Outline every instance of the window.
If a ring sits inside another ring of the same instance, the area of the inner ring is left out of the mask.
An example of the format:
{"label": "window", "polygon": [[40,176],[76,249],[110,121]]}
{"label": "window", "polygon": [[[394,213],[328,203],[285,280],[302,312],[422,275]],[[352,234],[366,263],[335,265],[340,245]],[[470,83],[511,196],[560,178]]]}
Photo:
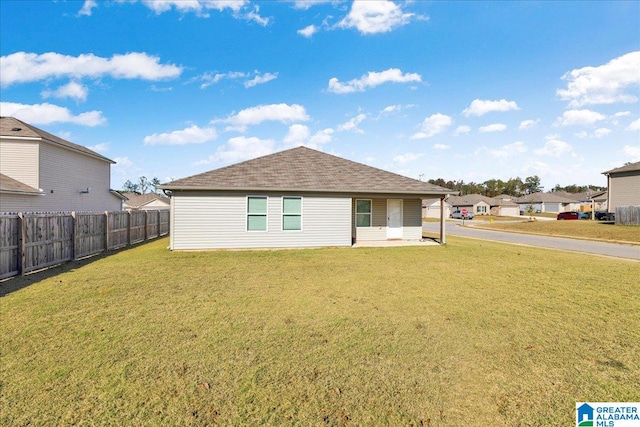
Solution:
{"label": "window", "polygon": [[478,206],[477,207],[477,213],[484,213],[488,212],[486,210],[486,206],[482,205]]}
{"label": "window", "polygon": [[356,227],[371,227],[371,213],[372,211],[371,200],[356,200]]}
{"label": "window", "polygon": [[282,197],[282,230],[289,230],[300,231],[302,228],[302,197]]}
{"label": "window", "polygon": [[247,199],[247,231],[267,231],[267,196],[249,196]]}

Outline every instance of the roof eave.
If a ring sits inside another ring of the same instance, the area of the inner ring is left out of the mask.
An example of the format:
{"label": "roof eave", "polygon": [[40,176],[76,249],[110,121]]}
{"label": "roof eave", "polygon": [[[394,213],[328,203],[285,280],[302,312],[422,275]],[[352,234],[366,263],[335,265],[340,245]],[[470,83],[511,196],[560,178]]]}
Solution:
{"label": "roof eave", "polygon": [[347,189],[343,190],[326,189],[318,188],[297,188],[275,187],[227,187],[205,186],[180,186],[162,185],[158,187],[163,190],[180,191],[231,191],[254,192],[292,192],[350,194],[393,194],[422,195],[454,195],[459,193],[451,190],[447,191],[440,190],[424,191],[408,190],[402,191],[386,189],[374,190],[376,189],[351,190]]}

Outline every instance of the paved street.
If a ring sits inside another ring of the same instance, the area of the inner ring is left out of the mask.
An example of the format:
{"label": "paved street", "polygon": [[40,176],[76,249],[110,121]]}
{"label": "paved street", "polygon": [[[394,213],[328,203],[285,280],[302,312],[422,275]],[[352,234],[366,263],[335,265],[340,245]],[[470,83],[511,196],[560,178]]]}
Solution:
{"label": "paved street", "polygon": [[[472,227],[463,227],[461,221],[448,221],[446,224],[446,234],[449,235],[466,237],[510,243],[580,252],[601,255],[638,260],[640,260],[640,246],[636,246],[565,238],[551,237],[505,232],[476,229]],[[431,233],[439,233],[439,223],[423,223],[423,231]]]}

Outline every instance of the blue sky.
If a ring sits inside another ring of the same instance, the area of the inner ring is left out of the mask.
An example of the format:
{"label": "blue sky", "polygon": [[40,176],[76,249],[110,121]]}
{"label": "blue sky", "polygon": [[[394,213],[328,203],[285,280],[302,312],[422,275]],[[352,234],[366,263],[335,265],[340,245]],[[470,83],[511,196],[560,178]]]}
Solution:
{"label": "blue sky", "polygon": [[76,143],[85,145],[118,162],[112,168],[112,188],[120,188],[125,180],[145,175],[166,182],[298,145],[306,146],[415,178],[475,181],[539,175],[546,190],[558,185],[581,184],[607,185],[602,172],[640,158],[640,1],[594,2],[260,1],[181,0],[29,1],[1,0],[0,5],[0,114],[16,117]]}

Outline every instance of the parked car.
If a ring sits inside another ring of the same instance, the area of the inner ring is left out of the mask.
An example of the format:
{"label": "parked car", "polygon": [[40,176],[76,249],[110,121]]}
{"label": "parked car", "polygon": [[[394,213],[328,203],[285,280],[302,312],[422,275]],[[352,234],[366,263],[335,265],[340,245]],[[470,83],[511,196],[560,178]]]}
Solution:
{"label": "parked car", "polygon": [[578,220],[579,218],[579,213],[577,212],[562,212],[557,215],[557,220]]}
{"label": "parked car", "polygon": [[579,219],[583,220],[590,220],[591,218],[591,212],[580,212],[579,215]]}
{"label": "parked car", "polygon": [[460,210],[455,210],[450,214],[450,218],[457,219],[462,219],[471,220],[475,217],[473,213],[468,211],[464,216]]}
{"label": "parked car", "polygon": [[615,214],[609,214],[608,212],[604,211],[596,211],[595,214],[595,219],[599,221],[608,220],[615,220]]}

